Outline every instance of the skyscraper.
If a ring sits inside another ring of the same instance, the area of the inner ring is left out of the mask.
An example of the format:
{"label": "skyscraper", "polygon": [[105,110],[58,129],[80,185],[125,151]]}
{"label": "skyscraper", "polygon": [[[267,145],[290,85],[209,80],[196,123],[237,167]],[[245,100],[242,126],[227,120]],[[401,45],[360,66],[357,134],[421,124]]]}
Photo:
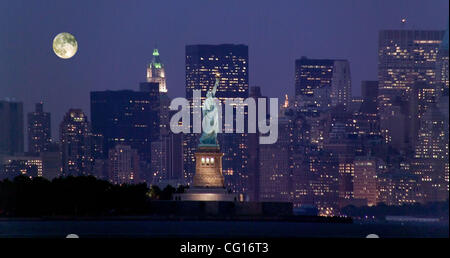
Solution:
{"label": "skyscraper", "polygon": [[379,51],[378,76],[379,82],[380,106],[383,107],[391,105],[395,98],[399,97],[403,99],[408,99],[408,94],[415,82],[422,81],[427,83],[434,84],[436,79],[435,67],[436,67],[437,54],[444,35],[444,31],[424,31],[402,30],[382,30],[379,34]]}
{"label": "skyscraper", "polygon": [[445,201],[448,197],[448,184],[449,136],[448,100],[446,95],[447,106],[447,114],[443,113],[436,104],[429,108],[421,120],[421,124],[415,149],[414,159],[412,165],[413,173],[421,178],[423,196],[425,201]]}
{"label": "skyscraper", "polygon": [[[258,131],[255,133],[249,133],[248,136],[248,194],[249,200],[254,201],[258,201],[260,194],[260,148],[259,139],[260,135]],[[254,99],[256,103],[258,103],[257,98],[266,98],[266,103],[270,103],[268,102],[267,97],[263,96],[261,92],[261,88],[257,86],[250,87],[250,92],[249,97]],[[259,105],[257,104],[256,111],[258,114]],[[266,106],[266,114],[268,114],[268,106]]]}
{"label": "skyscraper", "polygon": [[[238,45],[227,44],[223,45],[192,45],[186,46],[186,97],[190,102],[191,106],[195,105],[200,107],[201,103],[193,103],[193,90],[201,90],[202,100],[204,98],[208,89],[212,88],[215,82],[216,75],[220,73],[220,80],[216,95],[217,98],[222,101],[226,98],[248,98],[249,93],[248,74],[248,47],[244,45]],[[245,193],[247,190],[247,162],[248,156],[247,137],[246,133],[235,133],[231,134],[219,134],[219,143],[224,154],[223,161],[223,172],[227,185],[234,193]],[[195,169],[195,160],[194,156],[197,146],[200,133],[185,134],[184,163],[185,177],[187,182],[192,182]]]}
{"label": "skyscraper", "polygon": [[[155,48],[153,51],[153,55],[152,62],[148,65],[147,70],[147,83],[140,83],[140,92],[148,92],[153,97],[158,96],[160,107],[155,107],[159,114],[159,119],[160,135],[168,135],[170,130],[169,125],[170,118],[169,115],[169,111],[170,99],[167,93],[168,91],[166,83],[166,75],[164,65],[160,59],[159,50]],[[159,88],[159,94],[160,95],[156,94],[155,87]]]}
{"label": "skyscraper", "polygon": [[320,152],[311,152],[304,158],[300,168],[296,170],[294,184],[296,187],[297,192],[294,201],[294,205],[311,205],[317,207],[320,215],[329,216],[339,214],[339,163],[336,157],[332,155],[332,153],[322,151]]}
{"label": "skyscraper", "polygon": [[[168,92],[159,92],[158,94],[159,83],[153,82],[142,82],[139,86],[139,91],[148,93],[152,99],[157,99],[157,102],[154,101],[153,109],[158,113],[159,117],[159,133],[162,137],[162,135],[168,135],[170,130],[170,124],[169,108],[171,100],[167,93]],[[157,105],[159,102],[159,108]]]}
{"label": "skyscraper", "polygon": [[[151,183],[159,185],[163,187],[168,184],[174,185],[184,184],[183,171],[183,134],[173,134],[170,130],[170,115],[169,106],[171,100],[167,93],[168,91],[166,84],[165,72],[164,67],[159,58],[159,53],[157,49],[154,49],[152,63],[148,66],[147,73],[147,82],[140,84],[140,91],[150,93],[151,97],[155,96],[158,100],[159,106],[154,106],[155,110],[159,116],[159,132],[157,138],[152,140],[151,147],[151,173],[152,179]],[[159,94],[156,94],[155,88],[159,88]]]}
{"label": "skyscraper", "polygon": [[43,170],[43,174],[42,176],[49,180],[51,180],[57,177],[61,176],[62,170],[61,162],[62,158],[62,154],[60,150],[60,145],[56,143],[52,143],[47,146],[47,147],[46,151],[40,153],[40,157],[42,160]]}
{"label": "skyscraper", "polygon": [[163,186],[169,184],[173,186],[184,184],[183,172],[183,134],[176,134],[170,133],[167,135],[162,135],[158,141],[154,141],[151,146],[152,150],[152,165],[153,179],[152,183]]}
{"label": "skyscraper", "polygon": [[370,113],[374,114],[377,113],[378,99],[378,81],[362,81],[361,84],[361,90],[363,102],[361,108],[364,113]]}
{"label": "skyscraper", "polygon": [[295,61],[295,92],[297,101],[299,101],[301,106],[311,106],[319,110],[323,110],[340,105],[347,107],[349,106],[352,98],[351,91],[351,78],[349,62],[346,60],[310,59],[303,57]]}
{"label": "skyscraper", "polygon": [[289,201],[291,197],[290,191],[291,177],[291,164],[290,160],[291,154],[291,125],[290,120],[286,117],[282,116],[279,120],[279,137],[276,143],[268,145],[261,145],[259,148],[259,166],[258,170],[259,174],[259,201]]}
{"label": "skyscraper", "polygon": [[43,103],[41,102],[35,105],[35,111],[28,113],[28,151],[31,153],[37,154],[48,150],[49,146],[51,142],[51,120],[50,113],[43,111]]}
{"label": "skyscraper", "polygon": [[151,142],[158,139],[159,133],[159,97],[158,84],[151,84],[153,86],[149,92],[138,92],[129,90],[113,91],[105,91],[91,92],[91,102],[92,130],[94,134],[99,134],[103,136],[103,153],[108,154],[110,149],[114,148],[118,144],[130,145],[132,148],[137,150],[140,156],[140,161],[144,163],[141,171],[141,179],[148,181],[151,177],[150,165],[151,161]]}
{"label": "skyscraper", "polygon": [[397,171],[389,171],[391,172],[384,173],[378,176],[378,202],[383,203],[390,206],[410,205],[421,201],[422,200],[419,184],[420,186],[420,181],[419,177],[413,174],[408,173],[404,173]]}
{"label": "skyscraper", "polygon": [[436,70],[436,74],[437,82],[439,85],[438,87],[442,90],[449,89],[449,85],[450,81],[449,76],[449,24],[447,24],[447,29],[442,40],[442,42],[439,49]]}
{"label": "skyscraper", "polygon": [[153,95],[148,92],[137,92],[129,90],[124,90],[120,91],[105,91],[91,92],[91,103],[92,129],[93,133],[104,135],[104,153],[106,153],[117,144],[128,144],[137,149],[145,160],[150,161],[150,144],[152,139],[156,139],[159,133],[159,123],[157,114],[155,108],[157,106],[157,95]]}
{"label": "skyscraper", "polygon": [[137,150],[133,149],[128,145],[118,144],[109,150],[108,161],[109,177],[111,182],[117,184],[128,184],[137,183],[140,181],[139,178],[140,173],[139,172],[140,167],[139,160],[139,156]]}
{"label": "skyscraper", "polygon": [[239,45],[226,44],[222,45],[190,45],[186,46],[186,96],[192,99],[193,90],[201,90],[203,98],[206,94],[207,90],[211,88],[214,84],[216,74],[220,74],[220,80],[218,89],[216,95],[219,98],[236,98],[238,97],[247,98],[249,89],[248,82],[248,47],[245,45]]}
{"label": "skyscraper", "polygon": [[381,131],[380,130],[380,124],[378,112],[378,81],[362,81],[361,87],[362,97],[363,101],[359,109],[355,112],[353,114],[355,122],[355,134],[366,139],[369,137],[376,137],[380,138]]}
{"label": "skyscraper", "polygon": [[378,174],[380,162],[377,158],[371,157],[367,157],[364,156],[356,158],[354,162],[354,173],[353,194],[355,199],[359,199],[364,201],[366,206],[373,206],[377,204],[378,193],[377,189],[378,185]]}
{"label": "skyscraper", "polygon": [[13,155],[24,151],[24,131],[23,112],[23,104],[19,102],[7,100],[0,100],[0,154]]}
{"label": "skyscraper", "polygon": [[159,92],[167,93],[166,82],[166,78],[164,64],[161,62],[158,49],[155,48],[153,51],[153,58],[150,64],[148,65],[147,70],[147,82],[156,83],[160,84],[159,85]]}
{"label": "skyscraper", "polygon": [[72,175],[76,176],[79,175],[87,175],[91,173],[93,158],[92,160],[90,143],[91,129],[87,117],[81,109],[70,109],[65,115],[60,125],[60,141],[62,157],[62,165],[63,175],[67,176]]}
{"label": "skyscraper", "polygon": [[411,147],[411,143],[408,143],[408,139],[414,138],[407,121],[403,122],[405,127],[399,129],[399,125],[395,123],[395,120],[416,118],[413,110],[405,106],[418,91],[413,90],[417,82],[431,86],[432,94],[437,94],[436,83],[436,63],[438,56],[438,52],[444,35],[444,31],[391,30],[384,30],[379,32],[378,69],[379,91],[379,102],[380,120],[382,134],[387,143],[393,143],[394,148],[401,150],[406,150]]}
{"label": "skyscraper", "polygon": [[355,122],[353,114],[345,109],[342,105],[332,108],[328,113],[328,119],[324,137],[325,139],[324,149],[331,152],[337,159],[339,166],[339,181],[338,179],[339,187],[339,206],[343,207],[349,204],[353,197],[353,182],[355,170],[354,161],[355,157],[358,153],[357,142],[354,136],[356,123]]}
{"label": "skyscraper", "polygon": [[274,146],[264,145],[260,148],[259,187],[260,185],[259,201],[290,201],[289,184],[290,180],[289,153],[287,146],[282,146],[278,145]]}

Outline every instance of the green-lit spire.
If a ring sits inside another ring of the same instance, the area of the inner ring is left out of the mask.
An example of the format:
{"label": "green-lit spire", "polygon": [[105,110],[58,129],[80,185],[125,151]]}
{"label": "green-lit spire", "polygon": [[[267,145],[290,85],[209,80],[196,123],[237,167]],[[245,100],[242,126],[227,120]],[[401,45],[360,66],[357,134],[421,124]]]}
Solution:
{"label": "green-lit spire", "polygon": [[165,74],[164,64],[161,62],[158,48],[155,46],[153,50],[152,59],[152,61],[148,64],[147,69],[147,82],[154,82],[159,83],[159,92],[162,92],[167,93]]}
{"label": "green-lit spire", "polygon": [[157,48],[154,48],[153,53],[153,57],[152,61],[150,65],[150,67],[157,68],[157,69],[162,68],[162,64],[159,57],[159,52]]}

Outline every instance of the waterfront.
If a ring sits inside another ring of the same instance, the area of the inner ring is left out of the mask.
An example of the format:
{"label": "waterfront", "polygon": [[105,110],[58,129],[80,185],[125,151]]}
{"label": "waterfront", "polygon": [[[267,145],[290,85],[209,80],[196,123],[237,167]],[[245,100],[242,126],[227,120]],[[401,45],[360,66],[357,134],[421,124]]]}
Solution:
{"label": "waterfront", "polygon": [[129,237],[149,238],[153,237],[164,238],[168,237],[181,238],[264,238],[293,237],[337,237],[364,238],[370,234],[375,234],[383,238],[397,238],[414,237],[419,238],[432,237],[449,237],[449,229],[448,224],[428,223],[360,223],[356,222],[352,224],[338,223],[316,223],[261,221],[189,221],[167,220],[74,220],[47,220],[15,219],[0,221],[0,237],[5,238],[63,238],[69,234],[76,234],[82,238],[106,238]]}

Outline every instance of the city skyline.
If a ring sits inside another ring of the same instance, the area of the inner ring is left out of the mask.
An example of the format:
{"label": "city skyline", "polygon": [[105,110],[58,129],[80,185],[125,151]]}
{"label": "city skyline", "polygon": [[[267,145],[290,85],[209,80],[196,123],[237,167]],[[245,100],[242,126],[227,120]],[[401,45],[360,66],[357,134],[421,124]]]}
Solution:
{"label": "city skyline", "polygon": [[[196,188],[187,195],[174,195],[174,201],[213,195],[219,200],[288,203],[295,209],[312,208],[311,212],[324,216],[338,216],[350,206],[375,206],[382,203],[392,206],[447,201],[449,188],[448,135],[448,16],[444,29],[410,29],[407,18],[402,18],[400,29],[381,28],[368,31],[379,36],[369,44],[361,43],[362,35],[354,35],[346,42],[354,47],[342,57],[339,40],[348,27],[335,31],[308,24],[313,41],[320,45],[323,31],[337,33],[327,50],[309,50],[299,56],[296,50],[286,57],[284,51],[295,42],[279,40],[280,47],[259,54],[257,49],[275,43],[269,40],[261,44],[233,42],[239,35],[217,43],[184,44],[184,56],[175,60],[184,60],[183,74],[184,82],[174,85],[178,79],[177,69],[171,70],[171,64],[178,47],[164,41],[160,49],[155,43],[149,55],[126,48],[135,43],[134,38],[125,42],[120,36],[105,46],[100,46],[104,39],[96,38],[98,53],[90,53],[90,63],[81,52],[83,37],[77,37],[77,54],[70,59],[53,60],[56,56],[23,62],[25,67],[48,62],[49,66],[41,65],[33,71],[37,76],[29,78],[28,69],[22,77],[34,82],[35,88],[24,90],[22,95],[31,98],[60,92],[57,98],[37,102],[34,111],[27,111],[27,100],[0,100],[0,107],[0,165],[0,178],[13,178],[18,175],[47,178],[90,175],[117,185],[145,183],[146,187],[185,186]],[[245,132],[245,126],[238,131],[239,121],[248,120],[248,126],[269,126],[262,121],[268,119],[275,127],[275,139],[266,145],[257,139],[273,135],[271,131]],[[202,115],[215,111],[208,123],[232,129],[233,133],[216,130],[210,135],[199,138]],[[137,74],[121,65],[141,58],[147,60]],[[134,74],[137,82],[125,87],[115,88],[126,78]],[[77,90],[54,88],[58,81],[62,85],[77,83]],[[376,58],[370,58],[367,48],[376,42]],[[61,43],[61,51],[74,49],[72,43]],[[110,50],[116,61],[102,55],[104,50]],[[350,54],[364,49],[365,54],[355,58]],[[96,58],[100,58],[102,72],[97,73]],[[13,78],[17,70],[6,73],[6,80]],[[217,189],[204,191],[213,180]],[[39,80],[45,74],[54,81]],[[181,134],[175,128],[190,127]],[[285,101],[273,99],[281,93]],[[221,107],[212,104],[216,99],[222,103]],[[251,78],[257,82],[263,78],[261,85],[252,83]],[[369,69],[374,60],[378,65],[373,69]],[[59,112],[66,112],[60,123]],[[376,80],[365,72],[377,74]],[[155,34],[154,38],[164,38],[163,34]],[[258,114],[258,124],[252,118],[263,109]],[[213,31],[211,38],[220,39]],[[59,103],[57,111],[50,107]],[[74,68],[69,72],[62,71],[69,67]],[[281,32],[290,37],[289,30]],[[118,43],[125,49],[116,49]],[[179,93],[180,84],[185,89]],[[252,55],[252,47],[258,54]],[[283,62],[292,59],[289,65]],[[90,83],[100,80],[95,86]],[[222,109],[220,118],[217,109]],[[264,103],[270,99],[269,107]],[[59,133],[51,133],[59,128]]]}
{"label": "city skyline", "polygon": [[[379,30],[395,28],[444,30],[447,22],[448,2],[440,1],[431,6],[420,2],[403,1],[392,3],[357,3],[353,7],[349,1],[337,5],[332,2],[327,3],[327,19],[311,18],[312,14],[320,10],[321,4],[309,3],[293,3],[292,11],[282,4],[275,6],[270,2],[263,2],[260,8],[254,8],[250,2],[241,6],[233,2],[227,5],[219,4],[210,4],[199,9],[205,11],[205,19],[212,20],[210,25],[203,25],[201,16],[195,15],[198,11],[191,11],[186,14],[191,19],[188,25],[182,25],[172,16],[165,21],[163,17],[167,12],[166,6],[151,5],[161,10],[156,17],[148,20],[128,15],[128,19],[119,24],[117,29],[109,29],[99,34],[95,25],[106,26],[93,15],[96,10],[102,9],[101,17],[114,24],[110,13],[122,6],[122,3],[113,3],[105,10],[102,2],[88,4],[89,10],[86,21],[76,21],[71,15],[64,17],[57,13],[49,13],[52,9],[67,5],[74,8],[74,18],[81,8],[64,2],[39,12],[29,8],[29,17],[18,23],[13,22],[15,17],[3,14],[0,23],[8,22],[12,26],[3,26],[10,37],[0,45],[0,52],[5,52],[5,62],[0,63],[1,82],[0,97],[14,97],[24,104],[24,113],[31,112],[34,104],[43,101],[48,112],[52,113],[52,138],[58,139],[57,126],[69,108],[80,108],[90,117],[88,96],[91,91],[128,89],[137,91],[139,82],[145,81],[145,70],[152,57],[153,47],[157,45],[166,70],[167,86],[170,97],[184,96],[183,46],[193,43],[241,43],[249,46],[249,86],[260,86],[266,96],[281,97],[285,94],[294,95],[294,60],[304,56],[311,58],[326,58],[349,59],[351,70],[353,95],[359,95],[359,86],[361,80],[375,80],[377,75],[377,39]],[[51,51],[51,38],[62,30],[73,32],[79,41],[81,51],[71,60],[58,60]],[[16,42],[22,36],[17,31],[30,34],[36,43],[22,51],[24,42]],[[229,11],[220,13],[227,22],[218,24],[220,18],[212,19],[211,14],[216,7]],[[37,28],[31,22],[42,12],[49,14]],[[147,5],[135,4],[124,9],[130,11],[139,7],[145,10]],[[7,3],[8,9],[14,10],[23,3]],[[182,33],[174,40],[166,28],[174,28],[173,34]],[[133,32],[143,36],[142,41],[129,37]],[[293,11],[312,10],[311,14],[299,15]],[[349,34],[362,43],[347,41]],[[353,14],[352,18],[344,18],[340,15],[346,12]],[[296,15],[300,17],[296,27],[292,23]],[[267,11],[267,6],[274,6],[273,14]],[[402,10],[402,14],[390,10],[387,5],[392,5],[392,10]],[[129,31],[118,30],[130,26],[134,28]],[[400,22],[403,17],[408,18],[404,26]],[[93,24],[88,30],[85,24],[89,22]],[[148,25],[149,34],[143,33]],[[247,26],[234,26],[238,22]],[[192,8],[199,3],[192,1]],[[209,26],[217,28],[209,31]],[[232,13],[238,18],[235,22]],[[60,24],[52,23],[58,19]],[[94,60],[98,56],[102,61]],[[21,60],[20,65],[14,60]],[[336,22],[330,23],[331,18]],[[333,30],[333,26],[340,27]]]}

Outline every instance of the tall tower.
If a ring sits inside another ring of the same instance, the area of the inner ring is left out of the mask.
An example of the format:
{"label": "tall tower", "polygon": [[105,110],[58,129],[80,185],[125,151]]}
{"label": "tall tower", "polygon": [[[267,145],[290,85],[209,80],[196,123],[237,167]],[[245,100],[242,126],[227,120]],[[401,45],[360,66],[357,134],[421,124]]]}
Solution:
{"label": "tall tower", "polygon": [[132,148],[128,145],[117,144],[115,147],[109,150],[108,161],[109,177],[110,181],[116,184],[130,184],[139,182],[139,155],[137,150]]}
{"label": "tall tower", "polygon": [[[438,96],[439,92],[436,88],[436,67],[439,49],[444,35],[444,31],[405,30],[382,30],[379,34],[378,65],[379,93],[379,109],[381,130],[384,140],[398,150],[406,152],[411,150],[413,142],[409,140],[415,138],[417,131],[412,129],[415,127],[410,125],[411,123],[416,124],[420,117],[415,113],[416,107],[409,105],[417,98],[419,93],[426,91],[429,100],[432,101]],[[404,124],[402,129],[400,126],[399,121]]]}
{"label": "tall tower", "polygon": [[392,105],[396,98],[405,100],[410,99],[408,95],[416,82],[424,82],[432,84],[435,82],[436,75],[434,71],[436,66],[437,54],[444,35],[444,31],[425,31],[403,30],[384,30],[379,32],[378,69],[380,104],[381,108]]}
{"label": "tall tower", "polygon": [[448,96],[443,96],[440,102],[428,108],[427,112],[422,116],[418,137],[415,148],[415,158],[412,164],[413,172],[422,180],[423,196],[425,201],[445,201],[448,197],[448,159],[449,139]]}
{"label": "tall tower", "polygon": [[147,82],[150,82],[159,83],[159,91],[165,93],[167,93],[166,82],[164,65],[161,63],[158,49],[155,48],[153,51],[153,57],[152,62],[148,65],[147,70]]}
{"label": "tall tower", "polygon": [[[259,194],[258,199],[261,201],[290,201],[290,186],[291,164],[290,160],[291,148],[290,149],[291,144],[290,139],[292,126],[287,116],[279,116],[279,136],[277,142],[273,144],[259,146],[259,153],[258,157],[259,165],[257,169],[258,173],[258,180]],[[249,171],[249,175],[253,175],[254,171]]]}
{"label": "tall tower", "polygon": [[438,85],[438,88],[440,88],[442,92],[449,89],[449,81],[450,83],[449,74],[449,25],[447,25],[447,29],[442,40],[442,42],[440,46],[438,54],[438,58],[436,68],[436,77]]}
{"label": "tall tower", "polygon": [[336,60],[314,59],[310,59],[303,57],[295,61],[295,94],[301,106],[309,106],[319,110],[323,110],[340,105],[347,107],[349,106],[351,99],[351,83],[350,66],[348,60]]}
{"label": "tall tower", "polygon": [[0,154],[4,154],[11,155],[23,152],[24,144],[23,121],[23,103],[7,100],[0,100]]}
{"label": "tall tower", "polygon": [[[250,201],[259,201],[260,189],[260,151],[261,147],[259,143],[260,133],[252,133],[248,135],[248,196]],[[254,99],[256,104],[258,103],[258,98],[266,98],[266,103],[270,103],[267,97],[262,95],[260,86],[254,86],[250,88],[249,97]],[[268,110],[269,106],[261,107],[257,104],[256,106],[257,110],[255,111],[258,113],[259,108],[266,108],[266,114],[269,113]]]}
{"label": "tall tower", "polygon": [[89,124],[86,116],[81,109],[70,109],[65,115],[60,125],[60,140],[62,156],[62,163],[63,173],[65,176],[74,175],[87,175],[91,173],[92,161],[90,143],[90,137],[91,133]]}
{"label": "tall tower", "polygon": [[43,103],[41,102],[36,104],[34,112],[28,113],[28,151],[35,154],[40,153],[44,151],[47,151],[51,142],[51,122],[50,113],[43,111]]}
{"label": "tall tower", "polygon": [[139,172],[142,174],[139,178],[149,183],[151,179],[151,172],[149,168],[151,161],[151,143],[158,139],[160,131],[159,110],[160,105],[157,84],[151,83],[147,83],[152,87],[140,92],[128,90],[112,91],[101,91],[91,92],[91,102],[92,132],[103,136],[103,153],[108,154],[110,150],[118,144],[129,145],[139,153],[141,163],[145,163],[145,167]]}

